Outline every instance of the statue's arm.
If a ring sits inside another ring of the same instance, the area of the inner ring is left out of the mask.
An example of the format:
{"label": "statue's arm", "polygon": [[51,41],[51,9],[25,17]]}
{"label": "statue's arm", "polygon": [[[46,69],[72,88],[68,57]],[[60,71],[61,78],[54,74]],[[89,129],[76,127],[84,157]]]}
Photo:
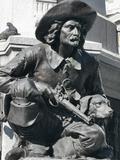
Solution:
{"label": "statue's arm", "polygon": [[34,62],[34,57],[35,57],[33,53],[32,55],[32,50],[31,48],[29,49],[25,49],[20,52],[6,65],[0,68],[0,92],[7,93],[8,93],[11,86],[17,78],[21,78],[24,77],[33,69],[34,65],[33,66]]}

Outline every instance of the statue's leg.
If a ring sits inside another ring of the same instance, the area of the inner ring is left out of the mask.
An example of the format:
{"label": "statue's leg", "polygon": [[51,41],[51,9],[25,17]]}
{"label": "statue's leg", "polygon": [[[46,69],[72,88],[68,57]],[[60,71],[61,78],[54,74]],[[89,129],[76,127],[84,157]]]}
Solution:
{"label": "statue's leg", "polygon": [[60,136],[62,131],[61,122],[60,123],[58,118],[57,118],[49,112],[48,112],[44,114],[44,116],[40,117],[42,116],[38,117],[38,118],[34,124],[28,127],[24,127],[18,126],[12,123],[10,123],[10,125],[15,132],[17,133],[18,137],[20,140],[17,147],[19,147],[19,145],[21,145],[23,149],[25,147],[28,151],[28,155],[31,156],[36,156],[40,157],[45,156],[50,154],[51,156],[52,152],[51,147],[50,147]]}
{"label": "statue's leg", "polygon": [[6,160],[18,160],[22,157],[26,157],[26,150],[22,148],[18,147],[16,148],[15,148],[11,150],[6,154],[5,159]]}
{"label": "statue's leg", "polygon": [[[33,81],[27,78],[22,80],[21,79],[16,81],[16,83],[11,90],[12,99],[10,104],[12,104],[10,110],[8,115],[8,119],[9,123],[12,128],[17,134],[23,140],[27,142],[27,145],[22,145],[23,149],[25,146],[26,148],[29,152],[30,156],[34,155],[39,156],[45,156],[46,154],[51,154],[52,150],[50,150],[51,146],[60,136],[63,129],[62,130],[62,125],[61,120],[48,108],[50,108],[44,99],[35,86]],[[34,105],[33,106],[30,104],[34,103]],[[29,123],[29,119],[31,123]],[[21,122],[22,119],[22,124]],[[14,153],[13,151],[12,154]],[[49,149],[49,153],[48,152]]]}
{"label": "statue's leg", "polygon": [[[66,137],[72,137],[73,139],[74,144],[74,148],[76,151],[76,153],[80,155],[91,156],[91,155],[95,157],[101,156],[101,158],[106,158],[106,156],[111,157],[112,153],[111,155],[112,150],[110,151],[108,146],[106,142],[105,132],[104,132],[102,128],[95,124],[94,124],[90,126],[85,124],[81,122],[74,122],[67,127],[65,129],[63,132],[63,136]],[[106,153],[105,151],[106,148]]]}
{"label": "statue's leg", "polygon": [[77,154],[76,156],[76,151],[74,147],[74,141],[72,137],[70,136],[68,137],[64,137],[59,139],[53,146],[53,149],[54,153],[53,151],[54,155],[53,153],[54,158],[59,158],[72,159],[76,158]]}

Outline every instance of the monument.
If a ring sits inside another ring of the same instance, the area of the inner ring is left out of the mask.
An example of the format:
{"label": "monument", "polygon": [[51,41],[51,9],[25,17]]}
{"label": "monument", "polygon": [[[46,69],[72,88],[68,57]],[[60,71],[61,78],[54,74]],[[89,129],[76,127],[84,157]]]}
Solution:
{"label": "monument", "polygon": [[96,12],[87,4],[78,0],[66,0],[59,3],[47,12],[40,21],[36,30],[36,37],[41,43],[26,49],[17,54],[10,62],[3,67],[0,68],[0,91],[6,94],[4,106],[5,114],[4,120],[7,120],[16,134],[18,141],[14,144],[13,149],[8,152],[4,160],[16,160],[22,157],[39,157],[75,159],[112,159],[112,148],[107,144],[104,126],[104,120],[112,115],[112,110],[109,101],[105,95],[100,76],[98,63],[95,58],[86,53],[83,47],[87,33],[91,29],[96,17]]}

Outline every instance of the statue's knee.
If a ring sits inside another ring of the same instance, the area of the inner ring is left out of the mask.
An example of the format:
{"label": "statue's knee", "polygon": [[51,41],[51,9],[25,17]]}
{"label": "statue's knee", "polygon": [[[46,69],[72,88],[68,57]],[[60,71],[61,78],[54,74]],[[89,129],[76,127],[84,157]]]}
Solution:
{"label": "statue's knee", "polygon": [[[105,131],[99,126],[97,124],[95,128],[96,132],[96,133],[94,137],[95,142],[96,146],[96,148],[100,148],[104,147],[108,144],[106,142],[106,138]],[[99,147],[97,147],[97,146],[98,146]]]}
{"label": "statue's knee", "polygon": [[93,125],[92,127],[91,125],[91,129],[87,131],[86,132],[83,136],[80,136],[80,139],[81,145],[83,149],[86,153],[92,153],[106,146],[107,145],[105,135],[105,133],[102,129],[102,128],[97,125]]}
{"label": "statue's knee", "polygon": [[15,148],[11,150],[6,154],[5,159],[6,160],[17,160],[21,158],[22,157],[26,157],[27,154],[25,149],[18,147],[16,148]]}

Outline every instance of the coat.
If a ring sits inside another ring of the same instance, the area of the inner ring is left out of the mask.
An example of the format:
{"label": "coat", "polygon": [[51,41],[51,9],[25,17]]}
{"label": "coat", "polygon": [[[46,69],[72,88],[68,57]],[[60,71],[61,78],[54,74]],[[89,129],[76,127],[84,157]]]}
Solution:
{"label": "coat", "polygon": [[[36,91],[32,89],[33,94],[34,93],[32,97],[31,98],[31,93],[28,88],[30,88],[30,84],[25,80],[23,80],[19,84],[18,80],[25,77],[29,77],[33,83],[31,88],[35,88],[34,83],[40,92],[40,93],[48,86],[52,87],[50,88],[55,88],[58,83],[62,83],[64,79],[68,78],[70,79],[72,88],[76,90],[80,95],[80,97],[86,96],[87,95],[102,94],[104,93],[103,89],[99,72],[99,68],[98,63],[95,59],[95,58],[91,56],[83,50],[78,49],[72,57],[65,59],[56,53],[50,46],[46,44],[41,43],[37,45],[27,48],[20,52],[5,66],[1,68],[0,69],[0,91],[4,93],[11,93],[13,97],[21,97],[26,98],[26,97],[33,102],[33,100],[36,94],[38,95],[38,93],[33,91]],[[29,121],[34,122],[36,118],[37,114],[38,113],[34,111],[34,116],[29,117],[27,121]],[[28,123],[32,124],[28,122],[23,122],[23,126],[28,126]],[[21,111],[23,110],[24,114],[25,104],[24,107]],[[26,96],[24,90],[26,90]],[[17,122],[16,118],[14,121]],[[25,89],[25,85],[26,87],[28,89]],[[14,106],[13,103],[12,106]]]}
{"label": "coat", "polygon": [[[24,138],[35,143],[43,144],[48,145],[55,142],[60,136],[65,128],[71,123],[72,119],[72,115],[61,107],[51,107],[44,99],[42,94],[47,86],[53,89],[57,86],[58,83],[62,83],[65,79],[69,79],[70,81],[71,88],[76,90],[80,97],[83,97],[87,95],[102,94],[104,93],[99,72],[99,67],[98,63],[95,58],[91,56],[83,50],[79,49],[75,51],[74,55],[65,59],[53,50],[50,46],[46,44],[41,43],[37,45],[27,48],[18,53],[6,66],[0,68],[0,91],[11,95],[11,101],[9,106],[7,102],[7,110],[8,120],[11,126],[17,134],[21,134]],[[98,132],[98,136],[102,132],[93,126],[93,130],[94,129]],[[84,130],[79,129],[81,134]],[[92,142],[94,143],[94,137]],[[93,137],[95,136],[91,133]]]}
{"label": "coat", "polygon": [[[18,78],[21,78],[26,76],[31,78],[36,84],[40,81],[52,87],[53,88],[55,88],[57,84],[67,77],[69,77],[72,82],[73,87],[77,90],[82,97],[87,95],[98,94],[102,94],[104,93],[99,71],[99,65],[95,58],[91,56],[83,50],[78,49],[74,55],[70,58],[65,59],[59,55],[53,50],[51,48],[49,45],[41,43],[41,44],[27,48],[20,52],[5,66],[0,68],[0,91],[4,93],[8,93],[10,89],[11,84]],[[71,62],[71,66],[69,70],[69,76],[68,73],[64,74],[64,67],[67,61]]]}
{"label": "coat", "polygon": [[[14,83],[18,83],[17,79],[26,77],[26,76],[30,78],[35,84],[38,90],[41,92],[45,87],[50,86],[51,88],[55,88],[58,83],[62,83],[64,79],[68,78],[70,79],[72,88],[76,90],[80,95],[80,97],[86,96],[87,95],[102,94],[104,93],[103,89],[99,72],[99,68],[98,63],[95,59],[95,58],[91,56],[83,50],[82,51],[79,49],[74,53],[73,57],[72,57],[65,59],[56,53],[50,46],[46,44],[41,43],[37,45],[26,49],[25,49],[17,54],[7,65],[1,68],[0,69],[0,91],[4,93],[12,92],[10,93],[15,97],[28,97],[28,95],[24,95],[21,86],[23,86],[23,82],[22,80],[22,85],[19,85],[20,83],[16,85]],[[31,121],[35,121],[32,119],[36,119],[37,113],[36,111],[34,117],[33,115]],[[27,81],[25,86],[29,86],[31,85],[27,85]],[[27,92],[29,91],[26,88]],[[33,93],[34,97],[36,96]],[[16,87],[14,90],[15,85],[16,86]],[[68,64],[70,65],[65,65]],[[28,124],[23,124],[26,125]]]}

